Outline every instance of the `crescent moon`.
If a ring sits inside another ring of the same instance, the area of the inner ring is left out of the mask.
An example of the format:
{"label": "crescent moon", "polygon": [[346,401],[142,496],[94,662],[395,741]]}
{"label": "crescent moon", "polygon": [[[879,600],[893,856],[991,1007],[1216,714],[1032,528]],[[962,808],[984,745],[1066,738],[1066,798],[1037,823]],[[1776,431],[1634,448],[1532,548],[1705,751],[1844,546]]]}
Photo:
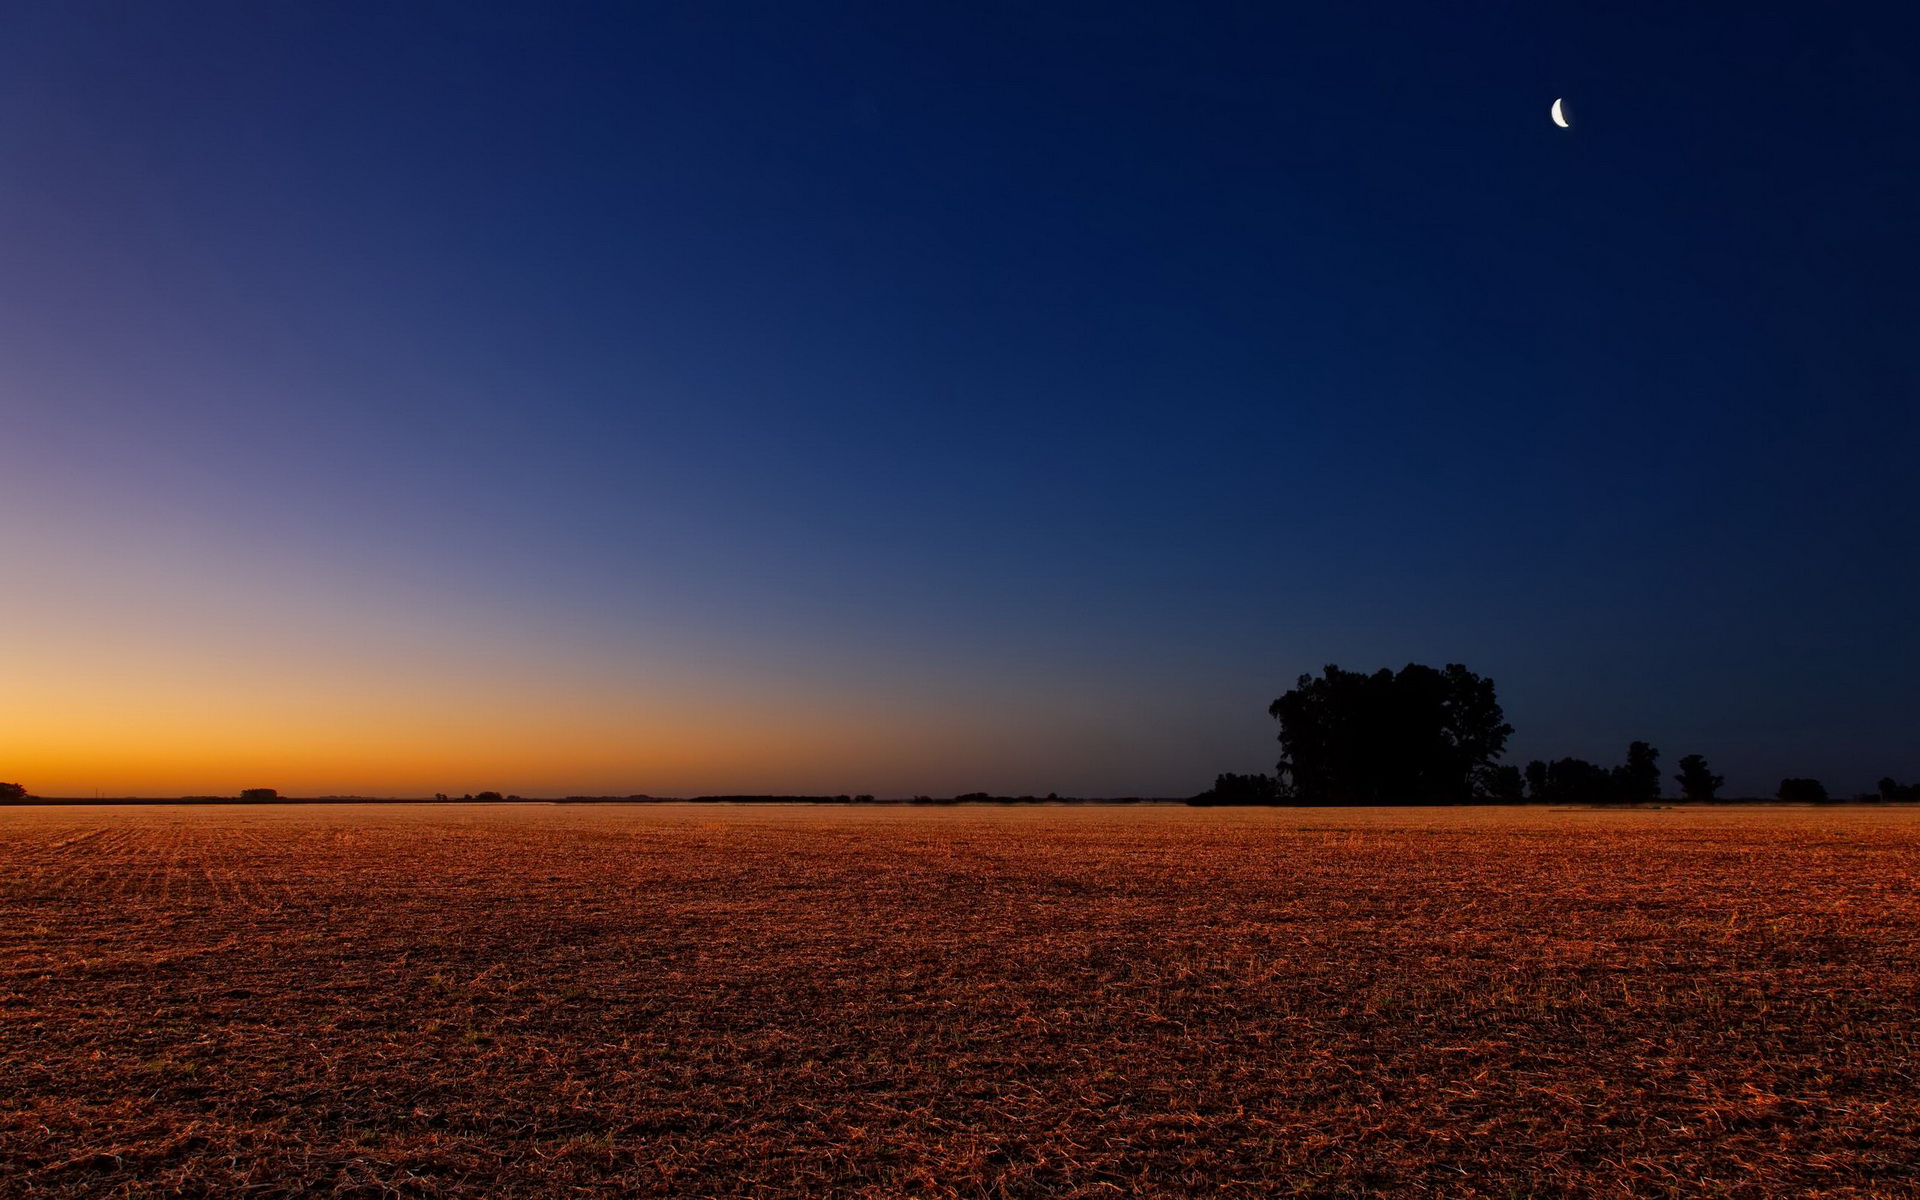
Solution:
{"label": "crescent moon", "polygon": [[1551,117],[1555,124],[1562,128],[1570,128],[1570,125],[1563,112],[1563,99],[1556,99],[1551,108]]}

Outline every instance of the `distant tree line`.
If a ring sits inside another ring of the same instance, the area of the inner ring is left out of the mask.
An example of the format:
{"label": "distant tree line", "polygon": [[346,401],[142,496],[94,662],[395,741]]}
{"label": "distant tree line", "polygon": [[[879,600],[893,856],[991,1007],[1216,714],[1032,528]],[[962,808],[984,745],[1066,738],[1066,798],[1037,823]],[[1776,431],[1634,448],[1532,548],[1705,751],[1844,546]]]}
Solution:
{"label": "distant tree line", "polygon": [[[1077,797],[1048,794],[999,795],[982,792],[965,793],[950,797],[919,795],[908,798],[877,798],[871,794],[804,795],[800,794],[737,794],[671,797],[642,794],[614,795],[570,795],[554,801],[489,790],[457,796],[438,792],[431,798],[436,802],[512,803],[517,802],[550,803],[835,804],[857,806],[901,806],[1086,804],[1113,805],[1181,803],[1177,797]],[[238,798],[231,795],[191,795],[165,799],[120,797],[100,803],[171,804],[207,805],[245,803],[308,804],[325,802],[380,803],[393,802],[392,798],[353,796],[324,796],[302,799],[283,797],[274,789],[244,789]],[[0,803],[32,800],[22,784],[0,784]],[[80,804],[95,801],[57,800],[39,803]]]}
{"label": "distant tree line", "polygon": [[[1499,762],[1514,729],[1506,722],[1493,681],[1454,663],[1440,669],[1412,663],[1398,671],[1383,668],[1370,674],[1327,665],[1320,676],[1304,675],[1267,710],[1277,722],[1281,757],[1273,774],[1219,774],[1212,788],[1186,801],[1198,805],[1320,804],[1363,805],[1552,802],[1637,804],[1658,801],[1664,795],[1658,750],[1644,740],[1629,743],[1623,763],[1606,767],[1573,757],[1530,761],[1524,769]],[[1149,797],[1080,798],[971,792],[944,799],[919,794],[907,800],[878,800],[872,795],[713,794],[684,801],[646,795],[565,797],[567,802],[643,802],[963,805],[1000,804],[1151,803]],[[1682,756],[1673,779],[1685,801],[1704,803],[1718,801],[1725,782],[1699,753]],[[1833,799],[1819,780],[1786,777],[1772,797],[1782,802],[1825,803]],[[1851,798],[1857,802],[1920,803],[1920,783],[1903,784],[1888,776],[1878,781],[1876,792]],[[286,802],[274,788],[250,788],[240,791],[241,802]],[[490,789],[458,797],[471,802],[514,802],[524,798]],[[0,782],[0,803],[32,800],[24,784]],[[233,803],[231,797],[191,796],[182,802]],[[323,800],[367,800],[363,797],[319,797]]]}
{"label": "distant tree line", "polygon": [[[1513,731],[1498,702],[1494,682],[1454,663],[1442,669],[1411,663],[1399,671],[1353,672],[1328,664],[1320,676],[1304,675],[1268,708],[1277,723],[1281,757],[1274,775],[1219,774],[1212,788],[1189,801],[1197,805],[1274,804],[1364,805],[1551,802],[1629,804],[1657,802],[1664,794],[1659,751],[1643,740],[1629,743],[1623,763],[1607,767],[1576,758],[1530,761],[1524,769],[1498,762]],[[1684,800],[1703,803],[1719,800],[1724,781],[1697,752],[1680,758],[1674,779]],[[1824,803],[1830,796],[1817,779],[1783,779],[1774,798],[1783,802]],[[1920,802],[1920,785],[1902,786],[1889,777],[1880,781],[1878,793],[1854,798],[1861,801]]]}
{"label": "distant tree line", "polygon": [[[1534,800],[1639,803],[1657,801],[1662,795],[1662,782],[1658,765],[1659,752],[1646,742],[1637,740],[1629,744],[1625,762],[1607,769],[1574,757],[1547,762],[1532,760],[1524,771],[1527,795]],[[1709,774],[1691,784],[1704,793],[1690,798],[1710,801],[1723,779]],[[1687,757],[1705,773],[1705,758],[1693,755]]]}
{"label": "distant tree line", "polygon": [[900,799],[876,798],[873,794],[848,795],[715,795],[691,797],[677,802],[696,803],[766,803],[947,806],[959,805],[1120,804],[1165,803],[1169,799],[1131,796],[1088,798],[1063,796],[1053,793],[1042,796],[1032,794],[1006,795],[972,791],[949,797],[936,797],[922,794]]}

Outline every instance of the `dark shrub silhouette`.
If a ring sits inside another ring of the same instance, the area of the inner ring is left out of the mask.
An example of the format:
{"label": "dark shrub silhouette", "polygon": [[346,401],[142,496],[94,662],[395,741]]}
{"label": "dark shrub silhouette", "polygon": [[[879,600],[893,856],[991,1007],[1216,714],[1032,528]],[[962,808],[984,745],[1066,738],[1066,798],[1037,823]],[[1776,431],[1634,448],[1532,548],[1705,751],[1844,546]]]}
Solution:
{"label": "dark shrub silhouette", "polygon": [[1681,788],[1683,796],[1689,801],[1710,802],[1716,799],[1718,790],[1725,782],[1724,777],[1712,773],[1704,756],[1699,754],[1691,754],[1679,759],[1680,772],[1674,777]]}
{"label": "dark shrub silhouette", "polygon": [[1212,789],[1190,799],[1188,804],[1201,806],[1220,805],[1272,804],[1281,799],[1279,781],[1272,776],[1261,774],[1240,775],[1228,773],[1218,775]]}
{"label": "dark shrub silhouette", "polygon": [[1829,798],[1826,789],[1818,780],[1802,778],[1783,778],[1776,793],[1776,799],[1784,802],[1805,803],[1825,803]]}
{"label": "dark shrub silhouette", "polygon": [[483,791],[474,795],[470,798],[476,801],[495,802],[503,800],[502,794],[496,791]]}
{"label": "dark shrub silhouette", "polygon": [[17,783],[7,782],[0,784],[0,802],[19,801],[27,798],[28,794],[24,785]]}
{"label": "dark shrub silhouette", "polygon": [[277,799],[279,794],[275,788],[251,788],[240,791],[240,799],[244,801],[265,801]]}
{"label": "dark shrub silhouette", "polygon": [[1530,798],[1539,801],[1601,803],[1614,801],[1617,795],[1615,772],[1577,758],[1564,758],[1551,763],[1533,759],[1526,769]]}
{"label": "dark shrub silhouette", "polygon": [[1660,753],[1643,740],[1630,743],[1625,764],[1613,768],[1614,800],[1626,802],[1652,802],[1660,799],[1661,781],[1657,763]]}
{"label": "dark shrub silhouette", "polygon": [[1525,779],[1520,768],[1512,765],[1499,765],[1488,771],[1486,789],[1488,799],[1509,803],[1520,803],[1525,797]]}
{"label": "dark shrub silhouette", "polygon": [[1537,801],[1597,803],[1653,802],[1661,797],[1657,763],[1659,752],[1643,740],[1629,745],[1626,763],[1608,769],[1580,759],[1568,758],[1547,762],[1536,760],[1529,763],[1526,772],[1530,798]]}
{"label": "dark shrub silhouette", "polygon": [[1370,675],[1328,665],[1320,678],[1300,675],[1295,688],[1273,702],[1268,711],[1280,724],[1279,790],[1295,801],[1355,804],[1466,801],[1488,794],[1491,770],[1512,731],[1497,701],[1493,682],[1452,663],[1442,670],[1411,663],[1397,673],[1384,668]]}
{"label": "dark shrub silhouette", "polygon": [[1888,802],[1913,802],[1920,801],[1920,784],[1916,784],[1901,786],[1893,777],[1885,777],[1877,782],[1878,799]]}

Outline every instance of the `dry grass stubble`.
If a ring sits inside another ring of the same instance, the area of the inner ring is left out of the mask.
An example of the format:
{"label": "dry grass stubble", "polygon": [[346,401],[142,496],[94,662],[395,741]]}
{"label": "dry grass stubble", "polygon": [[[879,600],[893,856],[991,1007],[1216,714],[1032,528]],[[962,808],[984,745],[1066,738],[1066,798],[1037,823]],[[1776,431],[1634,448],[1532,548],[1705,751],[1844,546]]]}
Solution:
{"label": "dry grass stubble", "polygon": [[900,810],[400,806],[377,808],[0,810],[0,1195],[902,1195],[949,1196],[1244,1195],[1920,1195],[1918,812],[1887,810],[1570,813],[1529,810]]}

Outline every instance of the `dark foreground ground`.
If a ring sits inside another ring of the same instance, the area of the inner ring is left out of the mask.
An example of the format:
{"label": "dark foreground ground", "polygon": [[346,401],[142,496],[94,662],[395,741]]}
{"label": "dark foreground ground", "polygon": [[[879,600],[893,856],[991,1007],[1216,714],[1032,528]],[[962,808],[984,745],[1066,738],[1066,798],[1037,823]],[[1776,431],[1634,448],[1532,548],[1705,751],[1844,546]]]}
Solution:
{"label": "dark foreground ground", "polygon": [[1920,812],[1883,810],[1598,812],[1521,810],[844,810],[363,807],[353,808],[0,810],[0,1195],[876,1195],[1920,1195]]}

